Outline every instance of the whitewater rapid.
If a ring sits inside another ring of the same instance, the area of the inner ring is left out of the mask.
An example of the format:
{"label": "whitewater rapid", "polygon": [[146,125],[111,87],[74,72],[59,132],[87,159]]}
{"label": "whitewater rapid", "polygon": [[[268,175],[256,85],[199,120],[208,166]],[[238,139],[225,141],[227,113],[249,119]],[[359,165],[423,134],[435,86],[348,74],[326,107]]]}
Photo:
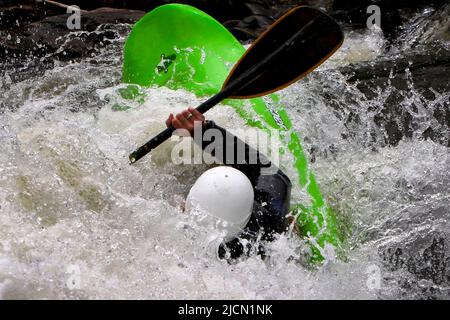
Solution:
{"label": "whitewater rapid", "polygon": [[[324,195],[340,218],[351,230],[345,261],[330,261],[316,270],[308,269],[302,261],[303,241],[292,234],[283,235],[268,247],[272,257],[264,262],[256,255],[233,266],[216,258],[214,237],[183,213],[180,205],[195,179],[208,167],[175,165],[170,161],[171,142],[166,143],[135,165],[129,166],[128,155],[137,145],[161,131],[168,113],[200,104],[204,100],[182,90],[175,91],[164,88],[141,88],[142,100],[134,102],[123,101],[119,95],[123,38],[96,57],[76,62],[58,63],[51,69],[20,82],[14,82],[7,76],[0,82],[0,142],[0,298],[75,299],[331,299],[412,298],[432,294],[439,298],[449,298],[449,289],[439,276],[418,278],[414,270],[393,267],[391,259],[417,259],[416,266],[425,268],[428,261],[420,262],[423,244],[448,243],[450,165],[448,148],[429,140],[425,141],[414,135],[395,146],[385,145],[383,128],[376,127],[374,117],[383,100],[383,91],[374,99],[367,98],[335,68],[355,61],[372,60],[383,52],[385,42],[378,29],[365,33],[348,35],[342,51],[309,77],[282,91],[280,95],[312,161],[312,166]],[[244,127],[244,122],[229,106],[219,105],[207,115],[225,128]],[[417,111],[416,119],[418,133],[439,99],[449,99],[445,94],[427,103],[429,108]],[[351,113],[361,119],[351,127],[344,125]],[[130,110],[114,111],[116,102],[129,104]],[[449,269],[444,255],[442,269],[444,280]],[[420,98],[413,86],[407,99]],[[396,254],[397,247],[409,247],[411,252]],[[338,110],[330,108],[330,99],[343,108]],[[302,198],[294,189],[293,198]],[[295,172],[286,164],[289,173]]]}

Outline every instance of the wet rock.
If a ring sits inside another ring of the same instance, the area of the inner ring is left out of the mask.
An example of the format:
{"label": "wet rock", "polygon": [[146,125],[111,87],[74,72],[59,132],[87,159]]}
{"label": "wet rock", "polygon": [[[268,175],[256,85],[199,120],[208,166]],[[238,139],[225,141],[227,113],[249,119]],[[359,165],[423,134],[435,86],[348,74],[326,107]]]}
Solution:
{"label": "wet rock", "polygon": [[129,23],[133,23],[145,14],[145,12],[132,10],[106,8],[102,8],[91,11],[81,13],[81,30],[70,30],[67,25],[69,14],[60,15],[48,17],[40,21],[32,23],[23,28],[0,31],[0,57],[7,58],[12,58],[39,57],[53,55],[63,60],[83,57],[91,55],[96,49],[107,44],[118,36],[115,33],[108,29],[107,24]]}
{"label": "wet rock", "polygon": [[344,22],[350,25],[354,28],[365,28],[370,14],[367,13],[367,8],[371,5],[376,5],[380,7],[381,13],[381,27],[384,33],[390,40],[394,40],[401,32],[401,26],[406,20],[410,11],[416,12],[419,9],[432,6],[436,7],[440,7],[446,4],[447,0],[399,0],[395,1],[389,0],[334,0],[332,15],[339,20]]}
{"label": "wet rock", "polygon": [[239,40],[244,41],[252,40],[256,38],[265,30],[273,24],[277,18],[278,18],[290,9],[296,6],[303,5],[313,6],[326,11],[332,10],[331,9],[333,1],[329,0],[306,0],[294,1],[292,0],[276,1],[258,0],[260,1],[243,1],[243,3],[246,8],[241,12],[247,12],[244,16],[240,18],[235,17],[235,19],[223,21],[224,19],[219,16],[215,17],[224,24]]}
{"label": "wet rock", "polygon": [[275,1],[275,3],[277,2],[281,4],[286,4],[298,6],[299,5],[306,5],[316,7],[328,12],[330,12],[331,11],[333,6],[334,0],[305,0],[301,1],[295,0],[278,0],[280,1]]}
{"label": "wet rock", "polygon": [[[383,87],[390,81],[397,89],[404,90],[409,89],[404,75],[408,69],[411,73],[416,87],[423,90],[424,94],[430,87],[440,92],[444,92],[450,90],[450,85],[446,80],[450,70],[450,50],[443,47],[434,47],[431,50],[414,52],[414,50],[396,57],[389,56],[369,62],[363,62],[351,65],[341,68],[341,72],[350,76],[348,80],[351,82],[358,82],[359,89],[369,96],[373,95],[373,89],[377,87]],[[392,72],[393,76],[390,76]]]}
{"label": "wet rock", "polygon": [[237,39],[244,41],[257,38],[262,32],[275,22],[276,18],[280,16],[284,12],[288,10],[291,6],[278,7],[275,9],[259,3],[247,3],[246,5],[249,15],[241,19],[225,21],[224,24]]}
{"label": "wet rock", "polygon": [[432,8],[428,8],[422,11],[422,13],[411,18],[409,22],[402,28],[404,30],[397,41],[401,45],[402,43],[407,44],[412,47],[414,47],[436,43],[446,44],[450,43],[450,2],[447,5],[436,9]]}
{"label": "wet rock", "polygon": [[[121,27],[116,24],[133,23],[146,13],[142,11],[107,8],[102,8],[87,12],[81,12],[81,30],[70,30],[67,26],[67,20],[70,15],[65,13],[47,17],[40,21],[36,21],[24,26],[15,28],[0,29],[0,76],[4,77],[7,72],[9,79],[13,82],[21,81],[27,78],[41,74],[54,65],[56,60],[70,60],[88,57],[95,57],[98,50],[127,35],[130,28],[126,26]],[[15,71],[10,73],[10,69]]]}
{"label": "wet rock", "polygon": [[71,0],[70,5],[76,5],[85,10],[92,10],[99,7],[106,7],[123,8],[137,10],[148,12],[161,5],[175,2],[194,6],[206,12],[222,23],[239,39],[243,41],[256,38],[260,33],[273,23],[275,19],[292,7],[300,5],[310,5],[328,11],[332,9],[333,0],[230,0],[226,1],[220,0],[186,0],[178,1],[160,0],[152,1],[130,0],[125,1],[121,0],[93,0],[88,2],[81,0]]}
{"label": "wet rock", "polygon": [[444,96],[450,91],[450,84],[447,79],[450,72],[450,50],[443,47],[435,47],[424,51],[410,51],[397,57],[388,56],[374,61],[354,64],[340,69],[343,74],[347,75],[349,83],[355,83],[358,89],[370,100],[380,98],[380,92],[386,92],[386,96],[383,101],[378,101],[381,105],[374,119],[375,123],[386,130],[385,144],[395,145],[404,137],[412,137],[413,132],[419,131],[413,118],[420,117],[421,113],[431,113],[427,108],[433,107],[428,126],[422,130],[422,138],[429,139],[444,145],[450,146],[450,100]]}
{"label": "wet rock", "polygon": [[125,9],[138,10],[148,12],[161,5],[172,3],[178,3],[192,5],[210,14],[220,21],[225,21],[230,19],[241,18],[251,14],[245,4],[252,1],[232,0],[225,1],[221,0],[182,0],[178,1],[162,0],[143,1],[141,0],[92,0],[88,1],[82,0],[71,0],[70,5],[76,5],[85,10],[93,10],[100,7],[107,7]]}
{"label": "wet rock", "polygon": [[379,253],[385,268],[391,274],[383,276],[391,282],[396,281],[399,288],[409,298],[434,299],[439,299],[446,295],[445,289],[450,283],[450,257],[448,256],[449,248],[448,240],[444,235],[437,233],[432,233],[425,237],[420,237],[409,239],[403,244],[397,243],[393,243],[386,247],[382,246],[379,249]]}
{"label": "wet rock", "polygon": [[54,7],[49,7],[45,6],[41,7],[33,5],[11,5],[6,7],[0,8],[0,29],[15,28],[20,28],[29,24],[43,19],[49,16],[60,14],[64,14],[66,12],[62,8]]}
{"label": "wet rock", "polygon": [[[63,60],[68,60],[92,55],[100,47],[106,45],[115,38],[114,34],[105,28],[97,30],[100,25],[123,23],[134,23],[148,11],[158,6],[173,1],[154,1],[150,2],[134,1],[99,1],[93,0],[88,2],[82,1],[71,1],[71,5],[77,5],[83,10],[89,10],[105,4],[118,7],[135,8],[143,9],[143,11],[124,9],[102,8],[81,13],[81,30],[68,30],[67,23],[69,16],[64,8],[45,3],[37,4],[32,1],[25,1],[23,5],[12,5],[0,8],[0,57],[13,63],[22,61],[51,56]],[[269,26],[282,14],[294,5],[302,4],[315,5],[329,10],[333,1],[325,0],[283,1],[279,3],[275,1],[262,0],[246,1],[225,1],[187,0],[178,2],[196,6],[210,14],[225,24],[236,37],[243,41],[254,39]]]}

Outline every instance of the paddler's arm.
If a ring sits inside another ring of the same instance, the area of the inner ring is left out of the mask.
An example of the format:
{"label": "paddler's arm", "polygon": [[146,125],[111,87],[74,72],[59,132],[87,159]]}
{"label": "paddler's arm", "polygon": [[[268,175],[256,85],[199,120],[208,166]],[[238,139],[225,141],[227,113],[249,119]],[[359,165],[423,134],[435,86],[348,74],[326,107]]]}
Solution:
{"label": "paddler's arm", "polygon": [[[285,217],[289,213],[290,201],[291,182],[288,177],[279,169],[271,164],[268,158],[223,128],[217,125],[212,121],[206,121],[204,116],[192,107],[176,115],[171,114],[166,121],[167,126],[172,125],[178,129],[186,129],[193,137],[195,122],[201,122],[203,129],[203,136],[200,142],[203,150],[210,152],[221,162],[237,169],[244,173],[249,179],[254,187],[255,193],[255,204],[251,221],[249,223],[250,229],[256,232],[261,229],[264,229],[265,239],[270,240],[274,233],[281,233],[287,230],[288,223]],[[206,138],[215,134],[207,134],[209,130],[217,130],[216,133],[220,133],[220,137],[225,138],[225,142],[217,144],[223,146],[220,157],[214,154],[216,150],[211,150],[207,147],[215,140]],[[226,144],[234,149],[234,157],[227,157],[227,150]],[[243,159],[256,159],[256,163],[251,163],[239,161]],[[239,155],[240,150],[245,150],[245,155]]]}
{"label": "paddler's arm", "polygon": [[[231,166],[243,172],[249,179],[254,187],[258,184],[259,178],[264,175],[269,175],[280,174],[285,178],[286,182],[290,185],[289,179],[284,173],[271,163],[267,157],[212,121],[207,121],[203,115],[193,108],[188,108],[175,116],[171,113],[166,121],[167,126],[173,125],[177,129],[183,129],[188,130],[191,136],[196,140],[194,136],[194,127],[196,122],[202,124],[202,134],[200,141],[195,141],[207,152],[208,152],[223,164]],[[209,149],[208,147],[214,142],[217,135],[225,139],[222,143],[217,143],[218,148]],[[233,150],[230,155],[226,152],[231,150],[230,145]]]}

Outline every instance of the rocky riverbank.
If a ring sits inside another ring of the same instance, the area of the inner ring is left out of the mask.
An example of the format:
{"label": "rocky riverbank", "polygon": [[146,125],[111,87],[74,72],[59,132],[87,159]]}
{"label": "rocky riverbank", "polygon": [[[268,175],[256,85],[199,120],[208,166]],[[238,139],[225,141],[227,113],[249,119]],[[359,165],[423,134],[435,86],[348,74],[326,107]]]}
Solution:
{"label": "rocky riverbank", "polygon": [[[246,42],[255,38],[279,16],[294,5],[303,4],[315,6],[326,11],[340,22],[346,32],[357,32],[365,29],[368,16],[366,10],[369,5],[376,4],[381,8],[381,28],[386,39],[385,53],[372,61],[357,61],[339,69],[369,100],[377,95],[378,90],[385,90],[389,86],[395,89],[384,101],[375,122],[386,130],[386,144],[395,145],[404,137],[410,137],[413,132],[411,110],[406,110],[402,104],[412,82],[421,99],[436,99],[436,94],[449,93],[450,55],[450,36],[449,27],[450,5],[442,0],[425,1],[419,0],[407,1],[367,0],[359,1],[329,0],[284,0],[276,1],[264,0],[244,1],[238,0],[226,1],[187,0],[178,2],[194,5],[209,13],[221,22],[241,41]],[[24,1],[20,6],[14,1],[0,1],[0,56],[3,74],[12,67],[16,72],[7,74],[13,82],[27,78],[27,76],[53,67],[55,61],[66,61],[88,57],[94,57],[99,50],[128,33],[129,25],[121,32],[117,31],[117,24],[132,24],[154,7],[174,1],[107,1],[93,0],[88,2],[72,0],[70,4],[77,5],[82,9],[80,30],[68,30],[67,20],[70,15],[64,7],[40,1]],[[423,131],[423,137],[449,146],[450,110],[448,100],[444,97],[442,106],[432,115],[435,125]]]}
{"label": "rocky riverbank", "polygon": [[[429,30],[423,30],[422,38],[413,41],[449,39],[448,23],[448,6],[444,0],[424,1],[420,0],[408,1],[367,0],[361,1],[325,0],[283,0],[275,1],[265,0],[243,1],[238,0],[226,1],[187,0],[183,1],[139,1],[93,0],[88,2],[76,0],[71,0],[70,5],[77,5],[84,11],[81,15],[81,31],[92,31],[104,24],[133,23],[150,10],[164,3],[176,2],[194,5],[210,14],[225,25],[239,39],[243,41],[254,39],[278,17],[288,9],[299,4],[310,5],[323,9],[335,18],[347,29],[355,29],[366,28],[366,21],[370,14],[366,13],[368,5],[375,4],[381,8],[381,28],[389,41],[394,42],[402,35],[402,26],[427,7],[423,15],[430,21]],[[69,15],[64,7],[42,1],[28,0],[19,5],[14,1],[0,1],[0,57],[5,60],[7,57],[33,54],[39,56],[55,52],[61,48],[60,39],[71,32],[66,25]],[[106,32],[99,32],[95,38],[88,41],[72,41],[64,45],[68,47],[64,55],[58,55],[58,59],[69,59],[89,55],[94,47],[102,42],[103,38],[108,39],[111,35]],[[443,9],[447,15],[442,15]],[[403,41],[412,41],[410,38]]]}

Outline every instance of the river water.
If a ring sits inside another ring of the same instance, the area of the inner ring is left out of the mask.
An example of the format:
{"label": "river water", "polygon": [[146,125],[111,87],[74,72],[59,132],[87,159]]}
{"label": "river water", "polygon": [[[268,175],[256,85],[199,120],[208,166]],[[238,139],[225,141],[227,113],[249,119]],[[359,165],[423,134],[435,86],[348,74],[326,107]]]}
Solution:
{"label": "river water", "polygon": [[[280,97],[311,155],[311,163],[324,195],[337,214],[352,230],[346,250],[346,261],[326,261],[325,265],[312,270],[302,263],[303,242],[294,235],[284,235],[270,245],[271,258],[263,262],[257,255],[232,266],[216,258],[211,234],[182,213],[180,206],[191,185],[206,167],[175,165],[170,161],[170,143],[166,143],[136,165],[130,166],[126,158],[134,147],[160,131],[167,113],[198,104],[203,100],[187,92],[158,88],[143,89],[140,102],[127,102],[132,108],[126,111],[115,111],[114,104],[120,102],[121,52],[129,26],[117,26],[122,36],[112,45],[94,57],[75,62],[56,62],[52,69],[17,82],[10,78],[16,71],[13,67],[0,82],[0,298],[151,299],[167,298],[184,299],[321,299],[450,298],[449,236],[450,176],[449,150],[445,145],[421,139],[421,134],[432,122],[432,113],[449,99],[449,92],[436,92],[434,99],[425,98],[414,88],[414,78],[410,75],[408,91],[401,92],[403,108],[408,108],[414,103],[420,107],[412,111],[413,135],[394,146],[385,144],[385,129],[377,125],[375,119],[389,92],[398,89],[388,86],[369,100],[337,69],[352,62],[373,60],[384,52],[385,40],[379,31],[350,32],[341,51],[307,78],[280,92]],[[207,115],[226,128],[243,127],[244,123],[230,106],[219,105]]]}

